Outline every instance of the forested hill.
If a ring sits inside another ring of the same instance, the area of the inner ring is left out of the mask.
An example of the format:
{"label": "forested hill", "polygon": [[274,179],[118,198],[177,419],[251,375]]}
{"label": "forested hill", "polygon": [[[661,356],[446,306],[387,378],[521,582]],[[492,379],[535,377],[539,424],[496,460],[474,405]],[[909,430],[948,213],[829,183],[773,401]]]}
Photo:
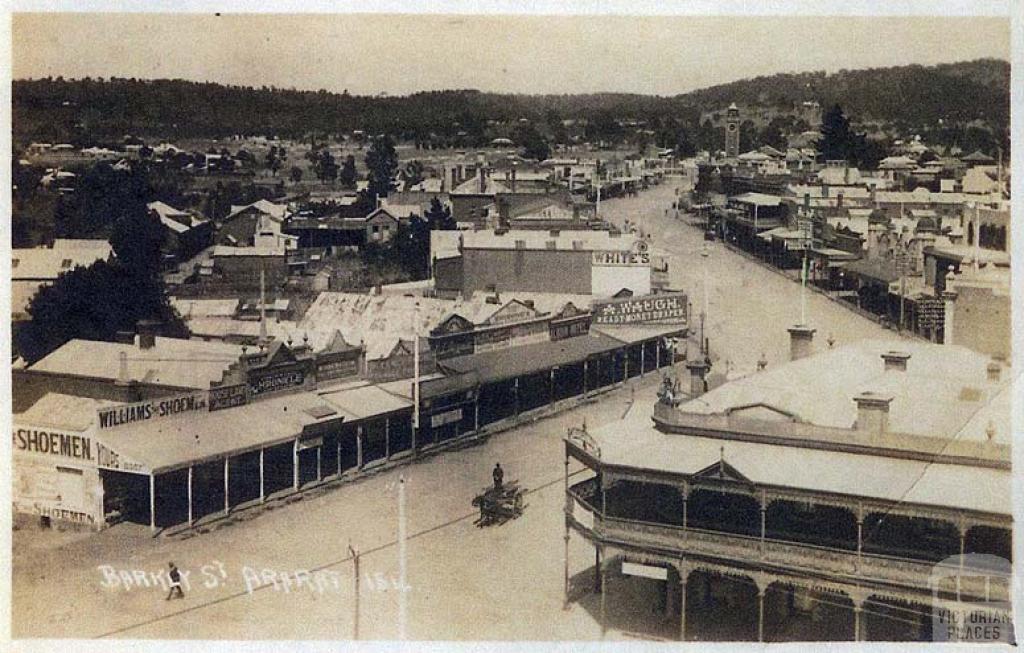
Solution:
{"label": "forested hill", "polygon": [[877,120],[913,126],[933,124],[939,120],[959,122],[982,121],[995,129],[1007,129],[1010,104],[1010,66],[1008,62],[994,59],[980,59],[973,61],[925,67],[919,65],[843,71],[827,75],[823,72],[773,75],[742,80],[695,91],[678,97],[686,103],[704,108],[718,108],[735,101],[738,105],[762,105],[783,107],[807,100],[817,100],[823,107],[836,103],[841,105],[845,113],[857,120]]}
{"label": "forested hill", "polygon": [[998,135],[1007,132],[1009,112],[1009,64],[1004,61],[985,59],[930,67],[913,66],[821,73],[781,74],[738,81],[670,97],[619,94],[561,95],[510,95],[461,90],[424,92],[402,97],[375,97],[312,91],[243,87],[179,80],[91,79],[73,80],[57,79],[16,80],[13,84],[13,119],[15,147],[34,141],[88,143],[122,138],[126,133],[147,138],[221,137],[236,134],[259,134],[297,137],[314,132],[333,134],[359,129],[372,133],[390,132],[407,139],[438,135],[491,136],[487,121],[508,122],[524,117],[552,127],[566,119],[581,119],[613,129],[617,120],[640,120],[657,129],[669,121],[695,127],[701,113],[736,103],[740,105],[787,108],[812,99],[825,106],[838,102],[854,121],[875,120],[909,128],[934,124],[940,119],[956,123],[977,121]]}

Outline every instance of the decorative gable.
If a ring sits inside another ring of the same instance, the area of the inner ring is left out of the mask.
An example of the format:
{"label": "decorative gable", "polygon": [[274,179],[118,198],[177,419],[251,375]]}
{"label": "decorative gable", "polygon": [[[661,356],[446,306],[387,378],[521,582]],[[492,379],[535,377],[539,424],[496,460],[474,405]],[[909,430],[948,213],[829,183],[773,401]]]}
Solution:
{"label": "decorative gable", "polygon": [[497,325],[508,324],[526,321],[536,318],[539,314],[537,310],[529,306],[518,300],[513,299],[490,316],[484,323],[488,325]]}
{"label": "decorative gable", "polygon": [[701,470],[694,474],[694,478],[711,479],[748,484],[753,484],[751,480],[746,477],[730,464],[725,462],[724,457],[719,461]]}
{"label": "decorative gable", "polygon": [[474,326],[470,321],[458,314],[453,314],[444,320],[432,331],[432,335],[446,335],[467,332],[474,330]]}

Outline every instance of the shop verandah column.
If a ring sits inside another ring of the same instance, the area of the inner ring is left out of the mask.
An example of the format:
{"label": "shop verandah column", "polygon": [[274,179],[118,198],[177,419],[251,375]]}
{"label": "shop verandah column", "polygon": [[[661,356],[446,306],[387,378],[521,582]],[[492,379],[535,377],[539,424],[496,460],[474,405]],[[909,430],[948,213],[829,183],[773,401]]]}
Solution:
{"label": "shop verandah column", "polygon": [[155,473],[151,473],[149,477],[149,494],[150,516],[150,528],[154,533],[156,530],[156,516],[155,512],[156,508],[155,489]]}
{"label": "shop verandah column", "polygon": [[260,503],[264,503],[266,499],[265,486],[265,479],[264,472],[265,468],[264,463],[265,448],[261,448],[259,458],[259,473],[260,495]]}
{"label": "shop verandah column", "polygon": [[229,464],[230,456],[226,456],[224,460],[223,478],[224,484],[224,513],[228,514],[230,509],[229,496]]}

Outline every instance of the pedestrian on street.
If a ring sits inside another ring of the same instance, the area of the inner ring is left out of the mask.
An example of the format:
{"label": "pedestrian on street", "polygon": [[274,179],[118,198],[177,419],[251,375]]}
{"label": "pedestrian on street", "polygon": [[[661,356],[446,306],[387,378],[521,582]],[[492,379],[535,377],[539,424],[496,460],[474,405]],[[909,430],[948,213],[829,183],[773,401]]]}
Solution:
{"label": "pedestrian on street", "polygon": [[169,600],[173,597],[184,598],[183,588],[182,590],[180,572],[173,562],[168,562],[169,567],[170,589],[169,593],[165,600]]}
{"label": "pedestrian on street", "polygon": [[494,487],[497,489],[501,489],[503,484],[503,479],[504,473],[501,467],[500,463],[497,463],[493,471],[492,475],[494,483]]}

